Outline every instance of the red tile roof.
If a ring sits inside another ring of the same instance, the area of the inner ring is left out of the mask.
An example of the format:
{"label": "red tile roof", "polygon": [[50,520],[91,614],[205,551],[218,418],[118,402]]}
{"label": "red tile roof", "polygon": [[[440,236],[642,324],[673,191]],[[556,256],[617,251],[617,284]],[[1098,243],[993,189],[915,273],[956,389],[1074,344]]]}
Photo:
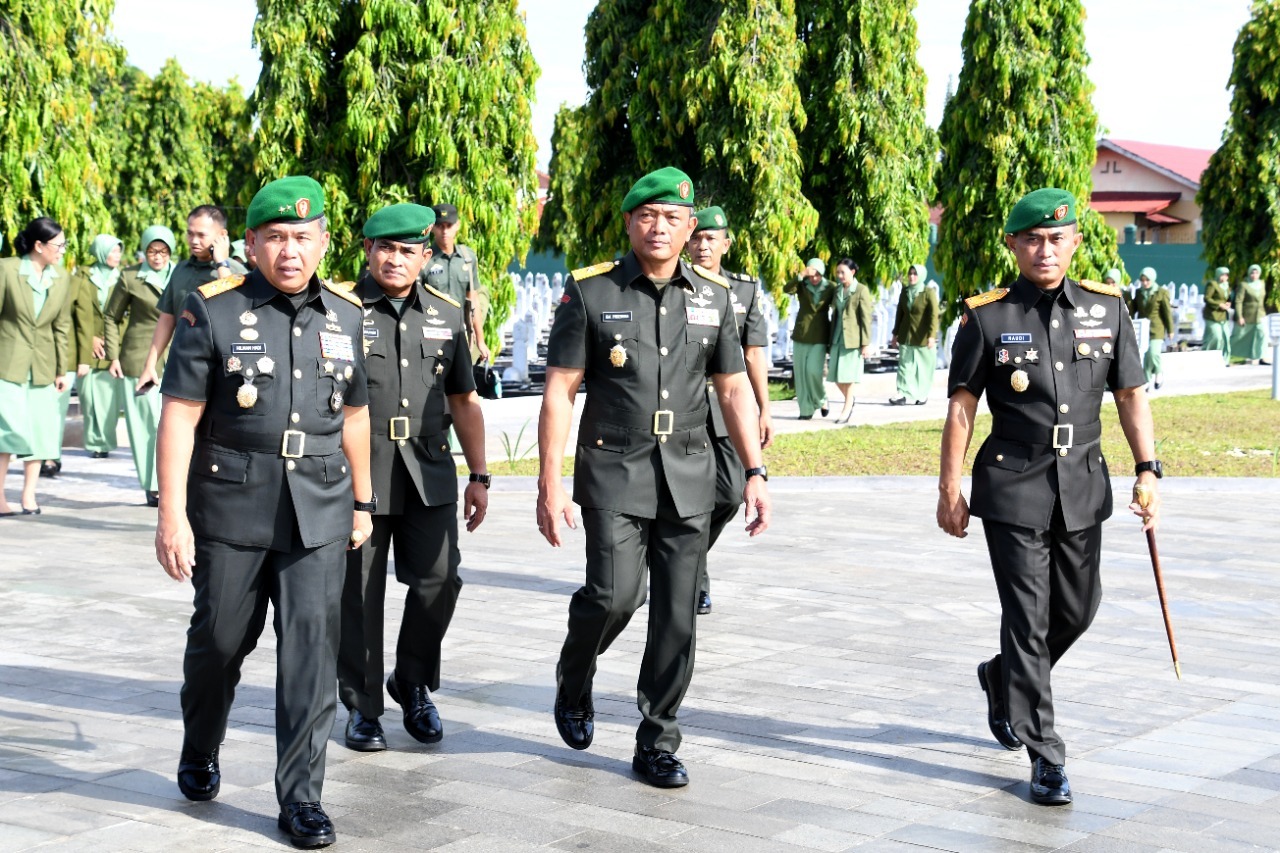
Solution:
{"label": "red tile roof", "polygon": [[1122,152],[1130,154],[1198,185],[1202,174],[1207,166],[1213,150],[1182,147],[1111,138],[1100,139],[1100,144],[1109,144]]}

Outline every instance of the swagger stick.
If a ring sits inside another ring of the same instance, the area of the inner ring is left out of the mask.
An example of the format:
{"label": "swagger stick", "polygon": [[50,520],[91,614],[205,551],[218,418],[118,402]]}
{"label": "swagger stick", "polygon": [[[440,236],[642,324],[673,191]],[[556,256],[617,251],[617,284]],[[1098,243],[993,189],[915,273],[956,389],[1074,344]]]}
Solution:
{"label": "swagger stick", "polygon": [[[1168,606],[1155,536],[1155,531],[1150,529],[1145,532],[1151,560],[1161,609],[1176,676],[1181,680],[1181,672],[1172,623]],[[1134,501],[1142,508],[1149,507],[1151,499],[1151,493],[1148,487],[1140,485],[1134,485]]]}

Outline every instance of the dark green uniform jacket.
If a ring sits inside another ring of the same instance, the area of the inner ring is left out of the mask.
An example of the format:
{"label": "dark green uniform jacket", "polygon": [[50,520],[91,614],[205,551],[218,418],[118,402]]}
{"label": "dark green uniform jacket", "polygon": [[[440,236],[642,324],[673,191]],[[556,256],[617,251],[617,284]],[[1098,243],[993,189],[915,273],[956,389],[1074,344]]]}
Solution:
{"label": "dark green uniform jacket", "polygon": [[793,341],[799,343],[828,345],[830,338],[830,329],[829,308],[834,295],[834,290],[830,282],[824,278],[815,297],[814,288],[806,279],[797,279],[786,284],[783,289],[785,293],[798,295],[799,306],[791,336]]}
{"label": "dark green uniform jacket", "polygon": [[949,396],[962,387],[980,398],[985,390],[993,419],[992,431],[978,452],[973,466],[971,512],[975,517],[1040,530],[1049,530],[1055,502],[1059,500],[1067,530],[1074,532],[1100,523],[1112,514],[1112,493],[1101,449],[1099,413],[1104,391],[1137,387],[1146,382],[1132,325],[1118,289],[1067,279],[1054,298],[1021,277],[1006,291],[1001,289],[965,301],[968,307],[954,344],[949,379]]}
{"label": "dark green uniform jacket", "polygon": [[926,347],[930,338],[937,338],[939,327],[939,305],[936,292],[925,285],[909,306],[904,286],[898,302],[893,332],[900,345]]}
{"label": "dark green uniform jacket", "polygon": [[[139,276],[143,266],[139,264],[124,269],[108,301],[106,312],[105,337],[108,360],[119,359],[122,372],[129,377],[139,377],[146,361],[159,313],[159,302],[164,291]],[[162,374],[168,351],[166,347],[157,362],[157,372]]]}
{"label": "dark green uniform jacket", "polygon": [[289,299],[257,271],[244,278],[234,277],[197,289],[180,308],[172,350],[161,388],[164,395],[207,403],[197,430],[188,488],[188,515],[194,534],[221,542],[284,551],[293,550],[296,536],[307,549],[334,542],[350,535],[353,508],[350,475],[341,444],[344,406],[367,406],[359,300],[314,278],[296,315]]}
{"label": "dark green uniform jacket", "polygon": [[[86,271],[81,269],[73,277],[73,301],[74,353],[70,367],[76,367],[80,364],[87,364],[91,369],[102,370],[110,368],[110,360],[96,358],[93,354],[92,340],[95,336],[103,340],[105,349],[105,316],[103,308],[99,303],[97,286],[90,280]],[[110,293],[114,293],[118,280],[111,288]]]}
{"label": "dark green uniform jacket", "polygon": [[[832,328],[832,339],[828,344],[835,344],[836,328],[838,323],[843,336],[842,345],[845,349],[858,349],[871,344],[871,332],[873,309],[873,300],[869,289],[863,282],[858,282],[854,291],[841,310],[833,317]],[[841,285],[836,284],[837,293],[843,289]],[[838,301],[833,299],[833,305],[838,305]]]}
{"label": "dark green uniform jacket", "polygon": [[0,380],[24,385],[30,376],[35,386],[52,385],[56,378],[74,369],[69,360],[72,349],[72,293],[70,276],[65,270],[58,268],[38,317],[34,313],[34,293],[26,278],[18,273],[23,258],[14,257],[0,260]]}
{"label": "dark green uniform jacket", "polygon": [[1156,284],[1149,288],[1139,287],[1132,296],[1132,308],[1134,317],[1149,320],[1149,339],[1154,340],[1162,340],[1170,335],[1175,328],[1173,315],[1167,291]]}
{"label": "dark green uniform jacket", "polygon": [[1219,281],[1212,281],[1207,284],[1204,293],[1205,303],[1202,310],[1202,315],[1207,322],[1223,322],[1228,318],[1227,309],[1220,307],[1223,303],[1230,303],[1230,296],[1227,286]]}
{"label": "dark green uniform jacket", "polygon": [[[373,278],[366,274],[352,293],[363,302],[363,341],[371,423],[371,473],[374,492],[378,495],[377,515],[397,515],[403,513],[406,489],[416,489],[426,507],[457,502],[457,468],[449,450],[446,396],[471,392],[475,387],[459,303],[433,288],[415,285],[400,314]],[[397,457],[405,464],[396,466]]]}
{"label": "dark green uniform jacket", "polygon": [[661,480],[665,480],[679,516],[689,518],[713,510],[716,476],[707,425],[706,376],[745,371],[727,279],[680,262],[673,280],[660,291],[642,274],[634,254],[573,272],[556,313],[548,344],[547,366],[584,369],[587,397],[579,429],[573,498],[583,508],[607,510],[644,518],[655,519]]}
{"label": "dark green uniform jacket", "polygon": [[1249,324],[1262,323],[1266,313],[1264,304],[1265,294],[1265,282],[1260,281],[1241,283],[1236,289],[1233,306],[1237,323],[1243,318],[1244,323]]}
{"label": "dark green uniform jacket", "polygon": [[[182,308],[188,296],[200,286],[218,279],[217,269],[212,261],[198,261],[192,258],[187,258],[177,263],[173,271],[168,285],[162,295],[158,306],[160,312],[176,316]],[[230,268],[233,276],[247,274],[246,268],[235,259],[230,259]]]}
{"label": "dark green uniform jacket", "polygon": [[[764,317],[758,300],[761,284],[758,279],[743,274],[722,270],[723,276],[730,284],[730,299],[738,334],[744,353],[747,346],[768,347],[770,343],[767,323]],[[713,436],[720,438],[729,438],[729,433],[713,385],[709,382],[707,397],[711,418],[710,424]]]}

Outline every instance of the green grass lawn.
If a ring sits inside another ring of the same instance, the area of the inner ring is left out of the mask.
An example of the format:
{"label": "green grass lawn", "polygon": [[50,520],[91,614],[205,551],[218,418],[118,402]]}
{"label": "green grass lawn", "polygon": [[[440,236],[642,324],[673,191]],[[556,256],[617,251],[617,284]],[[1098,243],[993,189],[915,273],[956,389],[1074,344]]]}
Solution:
{"label": "green grass lawn", "polygon": [[[1157,455],[1163,462],[1168,476],[1277,477],[1276,453],[1280,451],[1280,401],[1272,401],[1268,390],[1163,398],[1152,401],[1157,437]],[[942,421],[924,421],[878,426],[869,426],[780,435],[765,455],[771,476],[831,476],[920,475],[937,476]],[[1127,475],[1131,469],[1131,457],[1113,405],[1102,408],[1104,454],[1114,475]],[[537,475],[537,459],[527,459],[510,466],[504,461],[491,466],[493,473],[504,475]],[[979,416],[966,465],[967,472],[978,447],[990,430],[991,416]],[[572,474],[572,459],[565,459],[564,474]]]}

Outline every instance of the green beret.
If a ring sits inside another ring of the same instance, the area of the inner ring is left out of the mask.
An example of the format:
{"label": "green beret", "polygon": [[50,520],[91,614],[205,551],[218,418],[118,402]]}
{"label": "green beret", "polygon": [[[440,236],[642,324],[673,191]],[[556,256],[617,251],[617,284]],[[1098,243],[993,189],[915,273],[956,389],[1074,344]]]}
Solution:
{"label": "green beret", "polygon": [[162,225],[153,225],[143,231],[141,237],[141,247],[144,252],[149,247],[152,242],[160,241],[164,243],[169,249],[171,253],[176,249],[176,240],[174,234],[169,228]]}
{"label": "green beret", "polygon": [[304,176],[288,176],[268,183],[255,194],[248,208],[246,222],[246,229],[254,229],[263,224],[274,222],[297,223],[310,221],[324,215],[324,194],[321,185],[312,178]]}
{"label": "green beret", "polygon": [[401,203],[385,207],[377,211],[368,218],[363,229],[363,237],[372,240],[382,238],[408,244],[420,244],[429,240],[431,228],[436,220],[436,214],[431,208],[411,203]]}
{"label": "green beret", "polygon": [[1246,270],[1251,273],[1255,271],[1261,273],[1261,269],[1260,265],[1256,264],[1251,264]]}
{"label": "green beret", "polygon": [[625,213],[633,210],[640,205],[648,203],[673,204],[694,207],[694,192],[691,180],[685,173],[673,167],[665,167],[649,173],[635,183],[624,198],[621,209]]}
{"label": "green beret", "polygon": [[826,268],[824,261],[816,257],[808,260],[806,264],[806,268],[813,268],[821,275],[825,275]]}
{"label": "green beret", "polygon": [[696,212],[697,223],[694,233],[706,230],[719,229],[728,230],[728,219],[722,208],[718,206],[712,206]]}
{"label": "green beret", "polygon": [[1120,272],[1117,268],[1112,268],[1107,271],[1103,277],[1104,281],[1108,280],[1112,281],[1119,286],[1122,282],[1122,277]]}
{"label": "green beret", "polygon": [[1006,221],[1004,231],[1009,234],[1016,234],[1029,229],[1039,227],[1053,227],[1069,225],[1077,222],[1076,200],[1069,192],[1056,188],[1043,188],[1027,194],[1013,206]]}
{"label": "green beret", "polygon": [[1223,275],[1229,275],[1230,271],[1228,267],[1217,267],[1214,272],[1215,278],[1219,277]]}
{"label": "green beret", "polygon": [[1144,277],[1154,284],[1157,282],[1157,277],[1155,269],[1149,266],[1142,269],[1139,275],[1140,279]]}

